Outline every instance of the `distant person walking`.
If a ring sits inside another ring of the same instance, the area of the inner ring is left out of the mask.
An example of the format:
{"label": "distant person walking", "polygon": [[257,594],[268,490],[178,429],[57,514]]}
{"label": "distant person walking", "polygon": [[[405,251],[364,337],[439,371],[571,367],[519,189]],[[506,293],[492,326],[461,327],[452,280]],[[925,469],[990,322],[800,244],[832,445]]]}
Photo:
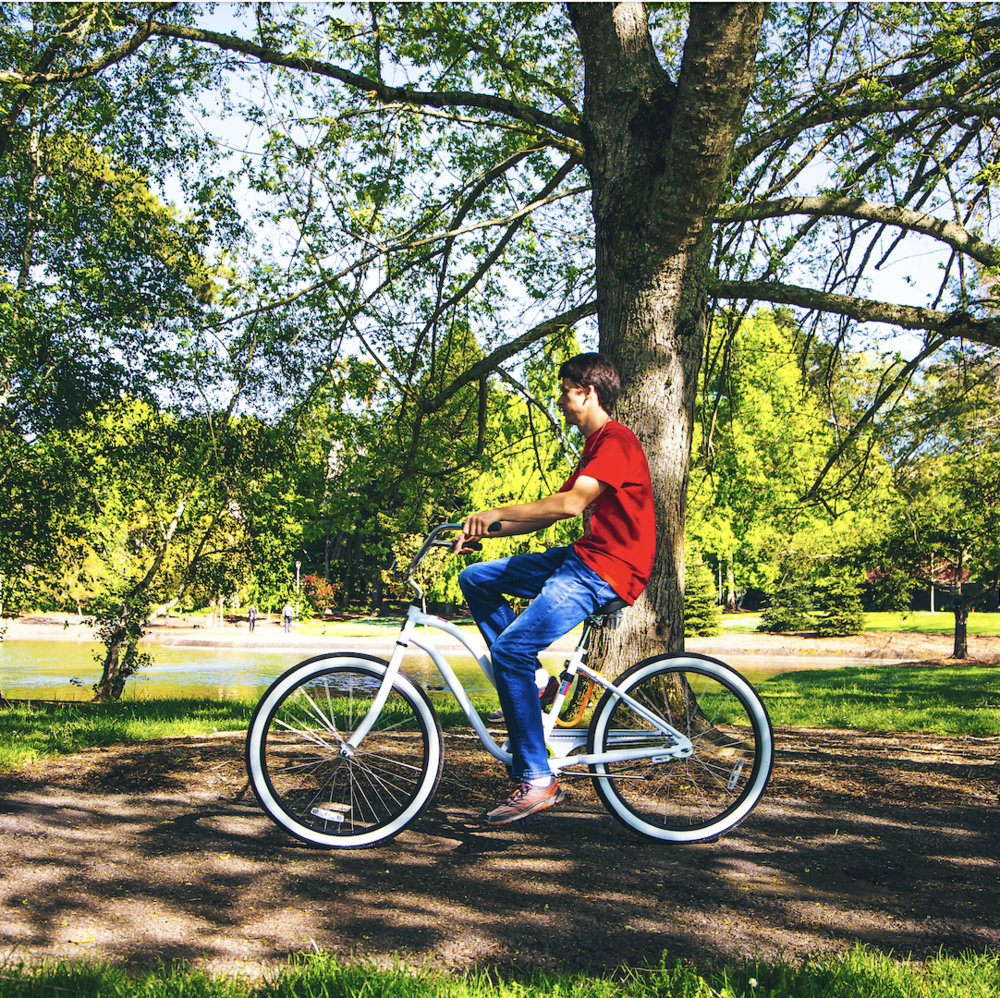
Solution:
{"label": "distant person walking", "polygon": [[254,632],[255,628],[255,624],[258,616],[258,612],[255,605],[251,604],[248,610],[248,620],[249,632]]}
{"label": "distant person walking", "polygon": [[282,611],[282,616],[285,633],[290,633],[293,619],[296,613],[290,603],[286,602],[286,603]]}

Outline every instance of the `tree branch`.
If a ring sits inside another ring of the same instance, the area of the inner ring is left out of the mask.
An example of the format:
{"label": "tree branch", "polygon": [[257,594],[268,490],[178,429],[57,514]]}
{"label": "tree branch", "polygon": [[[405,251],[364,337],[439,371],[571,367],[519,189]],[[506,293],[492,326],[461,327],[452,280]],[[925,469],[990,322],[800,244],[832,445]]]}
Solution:
{"label": "tree branch", "polygon": [[746,205],[722,205],[716,213],[715,220],[722,223],[756,220],[800,214],[822,217],[845,217],[898,227],[931,236],[988,267],[995,268],[1000,267],[1000,249],[978,237],[956,222],[944,220],[934,215],[893,205],[869,201],[861,198],[819,197],[790,197],[768,202],[752,202]]}
{"label": "tree branch", "polygon": [[877,322],[947,334],[949,338],[961,338],[984,345],[1000,347],[1000,319],[978,319],[964,311],[951,313],[938,310],[877,301],[780,283],[719,281],[710,286],[710,293],[716,297],[728,299],[747,299],[789,305],[847,316],[861,322]]}
{"label": "tree branch", "polygon": [[424,414],[430,414],[443,406],[447,400],[467,384],[477,381],[482,377],[490,373],[505,360],[539,340],[554,334],[562,329],[573,325],[585,317],[596,314],[597,306],[595,301],[573,308],[534,327],[515,339],[504,344],[482,359],[457,378],[446,388],[432,398],[423,400],[420,404],[419,411]]}
{"label": "tree branch", "polygon": [[756,134],[734,152],[734,167],[743,168],[771,146],[783,140],[797,137],[809,129],[828,124],[848,121],[855,124],[862,119],[882,114],[901,114],[909,112],[942,110],[949,112],[957,118],[977,118],[985,121],[1000,117],[1000,102],[969,103],[958,100],[935,97],[903,101],[864,101],[851,105],[838,105],[828,106]]}
{"label": "tree branch", "polygon": [[517,63],[507,59],[494,47],[488,47],[471,40],[467,43],[469,49],[488,56],[502,66],[509,72],[517,75],[554,96],[578,119],[581,112],[568,92],[562,88],[528,71]]}
{"label": "tree branch", "polygon": [[[808,500],[819,497],[819,486],[833,467],[848,448],[858,437],[864,427],[871,423],[875,416],[894,394],[905,389],[922,362],[940,348],[948,339],[947,334],[930,339],[916,356],[904,364],[900,371],[890,380],[888,386],[882,387],[872,403],[840,442],[822,470],[814,481],[804,500]],[[871,447],[865,457],[867,462]]]}
{"label": "tree branch", "polygon": [[506,217],[488,219],[418,239],[407,236],[390,245],[383,245],[336,272],[277,300],[261,305],[230,317],[225,321],[234,322],[289,305],[321,288],[329,286],[341,278],[360,268],[368,266],[380,257],[396,252],[418,249],[444,240],[486,228],[512,224],[537,209],[566,197],[584,193],[589,189],[589,185],[582,185],[557,194],[537,198],[529,204]]}
{"label": "tree branch", "polygon": [[282,66],[337,80],[384,103],[400,102],[417,106],[446,107],[478,107],[572,138],[582,144],[584,137],[582,128],[575,123],[520,102],[508,100],[493,95],[464,91],[422,92],[406,87],[393,87],[331,64],[301,55],[279,53],[237,37],[191,27],[155,22],[151,25],[152,34],[208,44],[224,50],[237,52],[257,59],[264,64]]}
{"label": "tree branch", "polygon": [[[147,19],[130,38],[101,57],[67,70],[58,72],[35,71],[25,74],[8,71],[0,71],[0,83],[13,84],[32,88],[47,84],[65,84],[96,75],[111,66],[125,59],[139,49],[151,35],[154,24],[152,18],[156,14],[175,5],[165,3]],[[59,43],[71,40],[68,36],[62,35],[53,40],[52,47]]]}

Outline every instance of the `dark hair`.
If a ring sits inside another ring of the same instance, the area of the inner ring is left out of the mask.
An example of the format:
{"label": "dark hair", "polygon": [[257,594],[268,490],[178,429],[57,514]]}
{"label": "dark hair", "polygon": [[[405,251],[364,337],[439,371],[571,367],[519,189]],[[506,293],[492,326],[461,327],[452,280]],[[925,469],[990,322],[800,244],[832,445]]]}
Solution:
{"label": "dark hair", "polygon": [[617,370],[612,362],[601,353],[586,353],[575,356],[561,365],[558,372],[561,379],[567,379],[585,388],[592,385],[597,392],[599,403],[606,413],[611,413],[620,391],[620,380]]}

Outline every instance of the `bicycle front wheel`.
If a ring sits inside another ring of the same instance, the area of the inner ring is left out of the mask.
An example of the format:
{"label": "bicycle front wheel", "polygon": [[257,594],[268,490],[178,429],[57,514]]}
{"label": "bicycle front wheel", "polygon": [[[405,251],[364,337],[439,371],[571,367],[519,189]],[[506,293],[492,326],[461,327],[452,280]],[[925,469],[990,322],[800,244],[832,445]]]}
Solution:
{"label": "bicycle front wheel", "polygon": [[404,673],[397,675],[380,716],[353,754],[342,755],[340,750],[370,708],[389,663],[364,654],[330,654],[302,662],[277,679],[260,700],[249,727],[245,755],[250,782],[265,812],[281,827],[305,842],[328,848],[369,846],[398,834],[421,813],[434,796],[443,765],[442,734],[436,714],[424,691]]}
{"label": "bicycle front wheel", "polygon": [[695,653],[651,658],[631,668],[616,680],[618,689],[692,741],[693,754],[679,759],[670,753],[670,740],[612,690],[607,690],[594,712],[588,735],[588,753],[649,748],[649,754],[638,760],[591,764],[596,791],[613,816],[643,836],[673,842],[695,842],[713,838],[737,826],[750,812],[763,795],[773,764],[773,733],[766,709],[752,687],[734,670],[719,661]]}

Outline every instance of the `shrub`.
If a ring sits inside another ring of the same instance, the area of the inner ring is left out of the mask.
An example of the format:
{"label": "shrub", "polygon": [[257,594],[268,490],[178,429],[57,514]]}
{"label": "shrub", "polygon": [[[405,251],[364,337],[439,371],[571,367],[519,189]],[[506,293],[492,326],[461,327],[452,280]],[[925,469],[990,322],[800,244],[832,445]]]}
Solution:
{"label": "shrub", "polygon": [[693,553],[686,568],[684,612],[685,626],[685,637],[706,637],[720,634],[721,608],[718,603],[717,587],[711,571],[698,554]]}
{"label": "shrub", "polygon": [[758,630],[775,633],[781,633],[794,631],[811,630],[815,625],[812,600],[808,587],[803,583],[794,583],[786,586],[776,592],[772,598],[770,606],[764,610]]}
{"label": "shrub", "polygon": [[818,636],[823,637],[845,636],[860,633],[864,628],[864,615],[860,587],[853,578],[845,574],[835,574],[817,583],[814,588],[814,605],[818,614],[816,626]]}
{"label": "shrub", "polygon": [[869,579],[872,605],[876,611],[908,611],[915,590],[919,587],[919,582],[909,573],[899,569],[893,568],[887,570],[878,570],[872,573]]}
{"label": "shrub", "polygon": [[303,577],[301,584],[302,592],[313,611],[321,613],[328,609],[333,609],[337,606],[340,587],[338,583],[330,583],[327,579],[310,574]]}

